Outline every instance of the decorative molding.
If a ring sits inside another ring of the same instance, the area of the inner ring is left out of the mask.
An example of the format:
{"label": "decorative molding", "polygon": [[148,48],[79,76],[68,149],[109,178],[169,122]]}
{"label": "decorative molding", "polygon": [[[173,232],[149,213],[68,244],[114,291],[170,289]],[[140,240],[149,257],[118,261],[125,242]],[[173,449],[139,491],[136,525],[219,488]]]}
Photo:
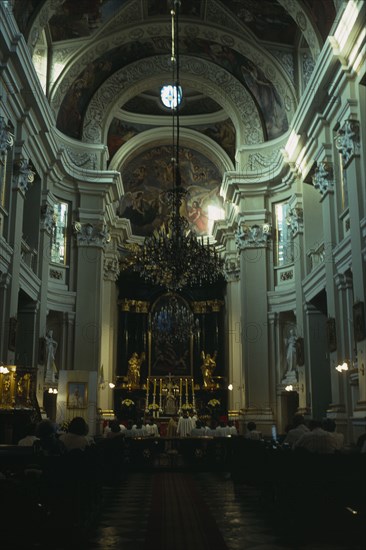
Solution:
{"label": "decorative molding", "polygon": [[24,194],[28,190],[29,184],[33,183],[35,174],[35,172],[31,170],[30,165],[28,159],[20,158],[14,162],[13,187],[13,188],[22,191]]}
{"label": "decorative molding", "polygon": [[96,169],[97,163],[97,154],[89,152],[77,152],[67,147],[66,152],[71,162],[76,166],[93,170]]}
{"label": "decorative molding", "polygon": [[53,226],[54,228],[55,222],[55,218],[54,209],[51,205],[47,203],[43,203],[41,206],[40,219],[41,223],[40,225],[41,229],[45,230],[46,232],[51,233]]}
{"label": "decorative molding", "polygon": [[113,257],[106,257],[104,260],[104,266],[103,264],[104,272],[104,280],[114,282],[116,282],[120,273],[120,269],[118,256],[116,255]]}
{"label": "decorative molding", "polygon": [[266,223],[261,225],[255,224],[251,226],[245,225],[247,224],[242,224],[239,226],[235,235],[235,243],[239,252],[245,249],[250,248],[259,248],[266,247],[271,236],[272,228],[269,224]]}
{"label": "decorative molding", "polygon": [[14,135],[10,132],[10,128],[7,124],[4,117],[0,116],[0,155],[3,156],[13,147],[14,141]]}
{"label": "decorative molding", "polygon": [[[254,144],[263,142],[264,138],[262,123],[255,102],[244,86],[227,71],[212,63],[187,56],[180,56],[180,72],[185,74],[184,78],[186,85],[191,85],[190,77],[196,81],[198,77],[202,79],[200,88],[203,93],[213,97],[226,104],[226,109],[233,114],[234,108],[236,112],[235,118],[240,119],[243,143]],[[146,89],[147,81],[156,77],[156,74],[165,73],[169,74],[171,68],[169,56],[152,56],[147,59],[141,60],[124,67],[109,77],[96,92],[90,102],[84,117],[83,130],[83,141],[90,143],[101,143],[104,123],[116,102],[117,104],[123,91],[126,98]],[[141,80],[141,74],[144,74],[144,80]]]}
{"label": "decorative molding", "polygon": [[73,227],[77,242],[77,246],[91,246],[100,247],[104,249],[111,239],[111,236],[105,224],[100,225],[96,226],[90,223],[85,223],[75,222]]}
{"label": "decorative molding", "polygon": [[224,271],[227,282],[235,282],[239,280],[240,276],[240,263],[239,258],[237,254],[233,255],[231,253],[231,255],[225,257]]}
{"label": "decorative molding", "polygon": [[313,177],[312,176],[312,181],[314,188],[319,190],[322,195],[328,191],[333,189],[334,185],[334,178],[333,167],[330,162],[323,161],[318,164]]}
{"label": "decorative molding", "polygon": [[302,233],[304,228],[303,214],[303,210],[301,206],[296,206],[289,209],[286,219],[286,224],[290,227],[293,237],[298,233]]}
{"label": "decorative molding", "polygon": [[347,119],[343,125],[338,131],[336,141],[336,146],[338,150],[342,156],[343,166],[346,167],[360,151],[360,126],[358,120]]}

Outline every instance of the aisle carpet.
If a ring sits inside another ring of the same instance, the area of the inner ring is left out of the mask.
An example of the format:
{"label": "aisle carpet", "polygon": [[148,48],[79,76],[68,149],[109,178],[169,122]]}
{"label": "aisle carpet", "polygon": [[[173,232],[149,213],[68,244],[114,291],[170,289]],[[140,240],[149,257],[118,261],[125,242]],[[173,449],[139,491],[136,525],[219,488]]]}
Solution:
{"label": "aisle carpet", "polygon": [[187,550],[187,548],[205,550],[227,550],[227,546],[194,478],[189,473],[165,472],[154,475],[151,508],[145,545],[145,549],[158,548],[162,550]]}

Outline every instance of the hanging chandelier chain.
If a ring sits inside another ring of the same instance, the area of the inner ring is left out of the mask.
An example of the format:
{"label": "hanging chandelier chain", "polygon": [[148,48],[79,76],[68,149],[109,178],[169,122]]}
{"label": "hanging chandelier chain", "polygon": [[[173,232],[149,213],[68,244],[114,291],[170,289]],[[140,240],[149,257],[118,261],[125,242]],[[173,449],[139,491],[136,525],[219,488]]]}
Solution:
{"label": "hanging chandelier chain", "polygon": [[172,187],[163,193],[170,212],[165,223],[150,236],[146,237],[141,250],[136,251],[132,264],[133,268],[146,280],[156,285],[164,287],[171,291],[181,290],[186,287],[213,283],[223,275],[223,262],[219,257],[214,246],[210,244],[208,236],[205,244],[203,236],[199,238],[191,227],[187,217],[181,214],[182,207],[186,205],[188,192],[182,185],[180,165],[180,109],[179,105],[181,91],[179,79],[179,14],[180,0],[174,0],[171,8],[172,34],[172,44],[171,57],[173,77],[173,100],[171,105],[172,123]]}

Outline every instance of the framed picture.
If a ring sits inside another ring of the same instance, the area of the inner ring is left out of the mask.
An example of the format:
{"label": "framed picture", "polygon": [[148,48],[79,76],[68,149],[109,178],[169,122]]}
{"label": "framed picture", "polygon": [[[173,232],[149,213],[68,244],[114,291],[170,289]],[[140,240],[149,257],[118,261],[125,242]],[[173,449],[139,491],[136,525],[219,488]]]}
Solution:
{"label": "framed picture", "polygon": [[355,341],[358,342],[362,341],[366,336],[366,328],[365,319],[364,302],[358,302],[353,305],[353,313],[354,333]]}
{"label": "framed picture", "polygon": [[86,408],[87,404],[87,382],[68,382],[67,389],[67,408]]}
{"label": "framed picture", "polygon": [[328,348],[329,352],[331,352],[336,351],[337,347],[336,328],[336,323],[335,318],[328,318],[327,321],[327,336]]}

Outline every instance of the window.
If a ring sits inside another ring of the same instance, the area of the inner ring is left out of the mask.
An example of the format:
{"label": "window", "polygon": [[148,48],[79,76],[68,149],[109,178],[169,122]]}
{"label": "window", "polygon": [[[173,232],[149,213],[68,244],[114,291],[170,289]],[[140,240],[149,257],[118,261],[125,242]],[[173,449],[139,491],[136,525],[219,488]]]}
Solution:
{"label": "window", "polygon": [[68,203],[58,202],[54,204],[52,239],[51,248],[51,261],[60,264],[66,264],[66,256],[67,234],[68,212]]}
{"label": "window", "polygon": [[289,212],[289,207],[288,203],[279,203],[275,205],[275,265],[279,267],[293,262],[294,257],[292,236],[291,232],[291,228],[287,220]]}
{"label": "window", "polygon": [[169,108],[174,109],[181,103],[182,97],[182,88],[174,85],[166,85],[161,88],[160,96],[161,94],[161,100],[165,107]]}

